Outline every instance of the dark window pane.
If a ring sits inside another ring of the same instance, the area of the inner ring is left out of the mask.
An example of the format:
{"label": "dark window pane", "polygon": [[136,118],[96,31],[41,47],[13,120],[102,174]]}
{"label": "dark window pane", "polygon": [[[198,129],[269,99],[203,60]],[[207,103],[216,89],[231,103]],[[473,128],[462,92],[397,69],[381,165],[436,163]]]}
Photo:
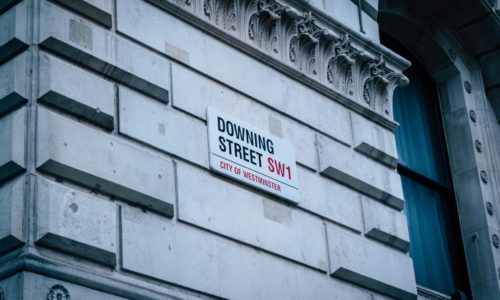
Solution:
{"label": "dark window pane", "polygon": [[405,205],[404,209],[408,220],[410,236],[410,247],[409,251],[413,261],[417,284],[430,288],[448,295],[452,294],[456,289],[454,281],[449,242],[445,222],[446,218],[443,206],[444,200],[439,193],[408,178],[402,176]]}
{"label": "dark window pane", "polygon": [[400,127],[395,131],[398,149],[398,155],[401,163],[419,173],[448,186],[448,180],[446,174],[446,157],[443,152],[444,146],[444,142],[440,133],[439,114],[435,92],[435,86],[431,80],[427,78],[424,72],[418,72],[417,67],[412,67],[407,74],[410,79],[410,84],[403,88],[396,89],[394,96],[394,117],[396,121],[400,123]]}

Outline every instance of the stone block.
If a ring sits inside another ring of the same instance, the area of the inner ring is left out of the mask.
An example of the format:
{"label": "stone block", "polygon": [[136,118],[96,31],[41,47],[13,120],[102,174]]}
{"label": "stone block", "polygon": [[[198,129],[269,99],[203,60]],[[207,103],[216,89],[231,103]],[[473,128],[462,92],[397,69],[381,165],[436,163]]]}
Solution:
{"label": "stone block", "polygon": [[165,103],[168,103],[168,90],[170,83],[170,63],[162,57],[142,47],[89,22],[56,6],[46,2],[42,2],[40,16],[40,46],[78,64],[103,75]]}
{"label": "stone block", "polygon": [[9,10],[0,15],[0,64],[28,48],[28,0],[16,5],[19,1],[3,0],[0,4],[0,13],[8,8]]}
{"label": "stone block", "polygon": [[23,299],[22,293],[23,289],[23,274],[21,272],[6,278],[3,278],[0,282],[0,295],[4,300],[13,299]]}
{"label": "stone block", "polygon": [[[334,1],[324,1],[325,8],[325,12],[341,23],[355,31],[361,32],[360,22],[358,12],[358,0],[338,0]],[[367,38],[376,41],[378,44],[379,38],[379,34],[378,23],[372,17],[376,17],[376,10],[378,7],[378,1],[369,0],[364,2],[362,14],[363,32],[362,32]],[[366,13],[366,9],[370,11],[370,15]],[[369,4],[372,8],[368,8],[366,4]]]}
{"label": "stone block", "polygon": [[455,189],[457,204],[460,207],[459,214],[460,219],[469,221],[461,223],[461,229],[464,234],[469,234],[481,229],[488,225],[487,213],[483,205],[477,203],[478,195],[482,195],[481,180],[479,176],[479,170],[475,169],[469,170],[471,171],[456,174],[453,181]]}
{"label": "stone block", "polygon": [[353,137],[353,146],[355,150],[391,168],[395,169],[397,165],[397,153],[394,133],[368,120],[356,113],[352,112],[351,117]]}
{"label": "stone block", "polygon": [[82,69],[61,60],[45,53],[41,52],[39,58],[39,80],[38,101],[60,109],[96,124],[107,130],[114,130],[114,117],[115,91],[113,83],[103,79]]}
{"label": "stone block", "polygon": [[146,213],[134,208],[122,207],[121,213],[122,265],[123,269],[185,286],[212,294],[218,294],[217,243],[216,239],[211,235],[195,229],[189,228],[178,223],[174,223],[170,220]]}
{"label": "stone block", "polygon": [[0,253],[5,253],[21,245],[25,242],[23,226],[24,220],[23,213],[24,215],[24,189],[25,177],[21,177],[21,178],[0,187],[0,220],[2,220],[0,223]]}
{"label": "stone block", "polygon": [[[473,133],[477,128],[470,126],[469,112],[467,108],[464,107],[456,111],[444,114],[444,123],[449,124],[447,128],[445,128],[447,140],[450,143],[456,143],[462,145],[467,140],[473,140]],[[449,152],[449,156],[450,164],[454,167],[453,172],[457,178],[458,174],[467,172],[477,168],[476,151],[472,145],[459,147],[454,147],[453,151]],[[451,98],[451,101],[458,98]],[[481,134],[478,131],[477,134]],[[460,186],[456,187],[460,189]]]}
{"label": "stone block", "polygon": [[[362,16],[362,20],[363,24],[364,34],[368,39],[373,40],[379,43],[380,39],[380,33],[378,21],[373,19],[370,15],[363,11]],[[374,7],[377,8],[377,6]],[[372,14],[373,16],[373,11]]]}
{"label": "stone block", "polygon": [[173,202],[175,198],[175,189],[173,165],[172,161],[149,151],[129,144],[115,137],[41,108],[39,107],[37,135],[37,169],[63,179],[78,183],[88,187],[95,191],[116,197],[169,217],[173,217]]}
{"label": "stone block", "polygon": [[361,195],[357,192],[350,189],[336,182],[323,177],[316,173],[299,166],[297,169],[298,170],[300,198],[299,206],[334,222],[350,228],[358,232],[362,232],[363,228],[362,219],[362,212],[360,199]]}
{"label": "stone block", "polygon": [[4,182],[25,171],[26,166],[25,161],[26,125],[26,109],[21,109],[0,119],[0,145],[0,183]]}
{"label": "stone block", "polygon": [[142,142],[175,155],[202,166],[208,169],[208,147],[207,128],[203,121],[200,120],[146,97],[127,88],[119,86],[119,109],[120,113],[119,128],[120,133]]}
{"label": "stone block", "polygon": [[320,171],[323,175],[339,182],[351,188],[369,196],[387,205],[399,210],[403,210],[403,197],[402,186],[400,177],[395,171],[377,163],[370,159],[333,140],[318,134],[318,146]]}
{"label": "stone block", "polygon": [[24,272],[24,286],[23,291],[24,295],[24,299],[39,299],[40,293],[44,297],[40,299],[55,299],[59,300],[61,295],[60,291],[65,290],[69,296],[67,299],[91,299],[114,300],[126,300],[127,298],[116,296],[109,291],[109,293],[86,287],[74,282],[73,283],[44,276],[34,273]]}
{"label": "stone block", "polygon": [[[218,242],[220,280],[224,280],[221,286],[221,294],[225,297],[231,299],[285,299],[290,300],[317,299],[342,299],[373,300],[373,294],[350,284],[328,277],[322,272],[317,272],[306,268],[251,249],[243,249],[229,242]],[[259,272],[259,270],[267,270],[267,272]]]}
{"label": "stone block", "polygon": [[359,26],[358,9],[357,4],[350,0],[338,0],[336,1],[325,1],[325,12],[334,18],[334,19],[343,24],[347,27],[359,32],[360,27]]}
{"label": "stone block", "polygon": [[247,189],[230,183],[215,176],[211,176],[210,172],[182,163],[177,163],[178,217],[181,220],[268,251],[326,272],[328,267],[327,259],[325,230],[321,219],[290,206],[281,203],[258,195]]}
{"label": "stone block", "polygon": [[117,217],[116,206],[113,202],[97,198],[88,193],[83,192],[46,180],[38,175],[37,184],[36,201],[37,219],[36,240],[38,244],[92,260],[111,266],[116,266],[117,238]]}
{"label": "stone block", "polygon": [[[28,272],[22,272],[15,275],[21,277],[16,281],[20,283],[19,298],[5,298],[8,299],[34,299],[39,300],[43,299],[52,300],[87,299],[116,300],[123,300],[127,299],[112,294],[90,288],[80,285],[85,283],[75,283],[75,278],[70,276],[66,281],[49,277],[34,273]],[[72,281],[73,283],[67,282]]]}
{"label": "stone block", "polygon": [[343,299],[372,300],[372,294],[359,288],[327,276],[323,273],[279,257],[236,242],[181,222],[176,222],[130,207],[123,207],[121,212],[123,251],[123,269],[162,280],[218,297],[229,299],[285,299],[289,300],[310,299],[325,299],[332,298]]}
{"label": "stone block", "polygon": [[359,236],[351,233],[334,225],[328,225],[327,230],[330,258],[330,267],[331,276],[341,279],[371,290],[399,299],[416,299],[416,285],[411,258],[407,255]]}
{"label": "stone block", "polygon": [[[242,120],[274,135],[288,140],[295,146],[296,160],[300,163],[314,169],[317,167],[317,157],[315,143],[315,136],[314,131],[298,122],[263,105],[245,96],[206,77],[179,65],[173,63],[172,68],[172,74],[173,106],[203,119],[206,119],[206,109],[210,106],[234,116]],[[195,86],[192,82],[196,82]]]}
{"label": "stone block", "polygon": [[319,9],[322,10],[324,9],[324,5],[323,0],[307,0],[304,2],[306,2],[311,5],[314,6]]}
{"label": "stone block", "polygon": [[473,292],[473,299],[496,299],[500,293],[499,282],[497,278],[495,278],[482,283],[476,284],[471,287]]}
{"label": "stone block", "polygon": [[[494,247],[491,239],[493,233],[499,234],[494,228],[488,227],[484,227],[474,232],[464,235],[463,238],[465,250],[465,254],[471,259],[468,262],[471,286],[478,285],[493,280],[498,280],[498,272],[494,266],[498,266],[498,260],[495,262],[495,255],[499,250]],[[500,256],[497,253],[496,257]]]}
{"label": "stone block", "polygon": [[[117,30],[122,33],[176,59],[221,82],[255,99],[319,130],[330,136],[347,144],[352,142],[351,128],[347,109],[331,99],[299,83],[288,76],[247,55],[211,36],[187,24],[175,17],[147,3],[130,0],[117,1]],[[190,88],[197,86],[191,82]],[[171,49],[177,49],[173,55]]]}
{"label": "stone block", "polygon": [[363,197],[362,204],[363,209],[364,229],[365,236],[381,242],[405,252],[408,250],[409,242],[409,237],[407,220],[403,212],[394,210],[371,199]]}
{"label": "stone block", "polygon": [[27,102],[27,84],[28,62],[28,51],[22,54],[0,66],[0,116],[4,115],[9,112],[21,106]]}
{"label": "stone block", "polygon": [[111,28],[112,24],[112,0],[49,0],[55,3],[59,4],[72,10],[94,21],[95,21],[108,28]]}

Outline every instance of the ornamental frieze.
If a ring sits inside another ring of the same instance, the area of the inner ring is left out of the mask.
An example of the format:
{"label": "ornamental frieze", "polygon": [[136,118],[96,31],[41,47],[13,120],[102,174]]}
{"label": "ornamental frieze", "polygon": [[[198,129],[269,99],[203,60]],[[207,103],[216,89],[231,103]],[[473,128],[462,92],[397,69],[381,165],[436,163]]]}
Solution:
{"label": "ornamental frieze", "polygon": [[337,27],[319,23],[311,11],[298,9],[274,0],[168,0],[187,11],[258,50],[300,72],[344,97],[385,118],[392,121],[392,95],[395,87],[407,85],[408,80],[401,72],[406,66],[389,59],[372,47],[365,47],[366,42]]}

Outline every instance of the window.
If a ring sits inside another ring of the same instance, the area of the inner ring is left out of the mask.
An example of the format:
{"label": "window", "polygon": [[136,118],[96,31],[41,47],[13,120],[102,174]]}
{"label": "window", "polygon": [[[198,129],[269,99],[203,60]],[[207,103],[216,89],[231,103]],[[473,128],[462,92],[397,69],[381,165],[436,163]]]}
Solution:
{"label": "window", "polygon": [[384,36],[385,44],[403,56],[411,60],[413,66],[404,73],[410,78],[410,84],[403,88],[396,89],[394,96],[394,118],[401,126],[395,131],[398,154],[398,171],[401,175],[405,202],[404,210],[407,217],[410,236],[410,255],[413,260],[416,279],[418,285],[450,296],[458,290],[469,292],[466,268],[456,207],[445,144],[436,86],[432,79],[409,52],[388,37]]}

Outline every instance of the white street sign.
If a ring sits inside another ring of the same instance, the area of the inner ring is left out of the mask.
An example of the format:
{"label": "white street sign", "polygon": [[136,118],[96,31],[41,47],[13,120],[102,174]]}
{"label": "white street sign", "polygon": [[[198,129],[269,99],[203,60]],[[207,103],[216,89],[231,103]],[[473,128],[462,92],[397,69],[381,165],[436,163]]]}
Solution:
{"label": "white street sign", "polygon": [[210,169],[214,171],[243,183],[257,188],[294,203],[298,203],[299,199],[298,182],[294,148],[291,143],[254,127],[231,116],[209,107],[207,113]]}

